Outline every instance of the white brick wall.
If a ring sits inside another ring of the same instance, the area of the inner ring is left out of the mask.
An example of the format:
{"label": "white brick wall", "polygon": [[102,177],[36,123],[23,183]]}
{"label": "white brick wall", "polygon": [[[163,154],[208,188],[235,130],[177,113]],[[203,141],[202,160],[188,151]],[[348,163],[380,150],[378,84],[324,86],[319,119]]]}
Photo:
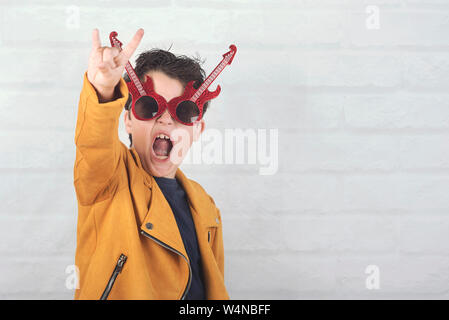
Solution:
{"label": "white brick wall", "polygon": [[[241,0],[67,1],[42,0],[34,2],[9,0],[0,2],[0,60],[3,76],[0,80],[0,178],[0,255],[0,299],[72,299],[73,291],[65,288],[65,268],[74,262],[77,205],[73,186],[74,136],[78,98],[90,48],[91,30],[98,26],[104,45],[110,31],[117,30],[125,43],[140,26],[145,29],[144,39],[136,54],[152,47],[169,48],[176,54],[199,55],[206,60],[204,67],[209,73],[232,42],[239,48],[234,63],[219,76],[223,94],[212,104],[206,118],[208,128],[279,129],[279,169],[275,175],[259,176],[258,165],[182,165],[187,174],[202,184],[220,208],[223,217],[226,260],[226,277],[231,299],[370,298],[449,298],[449,143],[449,0],[297,0]],[[365,268],[374,264],[380,269],[380,289],[367,290]],[[380,29],[367,29],[367,6],[378,6]],[[121,122],[119,137],[128,145],[128,139]]]}

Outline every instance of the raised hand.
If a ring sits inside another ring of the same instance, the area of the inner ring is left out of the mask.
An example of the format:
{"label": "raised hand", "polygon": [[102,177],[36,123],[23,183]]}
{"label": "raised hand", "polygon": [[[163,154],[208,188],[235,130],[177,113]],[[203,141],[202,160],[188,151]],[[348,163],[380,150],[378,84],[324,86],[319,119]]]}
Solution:
{"label": "raised hand", "polygon": [[121,51],[115,47],[101,46],[101,43],[98,29],[94,29],[92,33],[92,50],[89,58],[87,76],[89,81],[95,88],[98,94],[100,102],[108,101],[113,99],[115,86],[118,84],[123,73],[126,64],[137,48],[144,34],[144,30],[141,27],[135,34],[132,39]]}

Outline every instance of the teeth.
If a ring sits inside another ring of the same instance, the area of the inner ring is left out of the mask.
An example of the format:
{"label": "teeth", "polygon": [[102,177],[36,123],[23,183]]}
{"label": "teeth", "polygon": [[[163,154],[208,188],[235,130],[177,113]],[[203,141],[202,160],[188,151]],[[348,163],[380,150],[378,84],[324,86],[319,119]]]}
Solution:
{"label": "teeth", "polygon": [[170,138],[164,134],[160,133],[162,134],[160,134],[157,136],[158,138],[170,140]]}

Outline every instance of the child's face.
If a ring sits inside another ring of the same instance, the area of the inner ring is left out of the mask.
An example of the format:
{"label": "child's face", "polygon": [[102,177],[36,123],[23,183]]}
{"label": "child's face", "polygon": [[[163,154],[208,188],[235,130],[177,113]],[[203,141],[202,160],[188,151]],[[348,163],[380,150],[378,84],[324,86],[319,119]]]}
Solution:
{"label": "child's face", "polygon": [[[204,119],[200,120],[197,125],[189,126],[180,123],[173,119],[167,110],[160,116],[152,120],[148,120],[144,121],[136,119],[131,111],[125,111],[124,117],[126,130],[128,134],[132,134],[132,144],[139,155],[142,165],[147,172],[153,176],[162,177],[174,178],[177,169],[195,139],[196,140],[203,131],[205,126]],[[180,81],[172,78],[159,71],[151,71],[146,74],[152,78],[155,92],[164,97],[167,102],[176,97],[181,96],[185,88]],[[164,140],[155,140],[160,132],[164,132],[169,137],[171,142]],[[129,119],[128,113],[130,113],[131,119]]]}

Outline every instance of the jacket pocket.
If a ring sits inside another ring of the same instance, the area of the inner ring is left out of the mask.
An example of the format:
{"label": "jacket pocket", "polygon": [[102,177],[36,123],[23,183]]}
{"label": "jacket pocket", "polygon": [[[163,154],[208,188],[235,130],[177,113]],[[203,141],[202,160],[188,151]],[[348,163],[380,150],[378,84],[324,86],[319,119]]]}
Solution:
{"label": "jacket pocket", "polygon": [[102,295],[100,299],[101,300],[105,300],[107,299],[112,288],[118,275],[119,274],[120,274],[125,263],[127,259],[127,256],[123,254],[122,253],[118,259],[118,260],[110,278]]}
{"label": "jacket pocket", "polygon": [[218,227],[214,226],[212,227],[208,227],[207,230],[207,235],[208,243],[211,244],[213,243],[215,236],[217,228]]}

